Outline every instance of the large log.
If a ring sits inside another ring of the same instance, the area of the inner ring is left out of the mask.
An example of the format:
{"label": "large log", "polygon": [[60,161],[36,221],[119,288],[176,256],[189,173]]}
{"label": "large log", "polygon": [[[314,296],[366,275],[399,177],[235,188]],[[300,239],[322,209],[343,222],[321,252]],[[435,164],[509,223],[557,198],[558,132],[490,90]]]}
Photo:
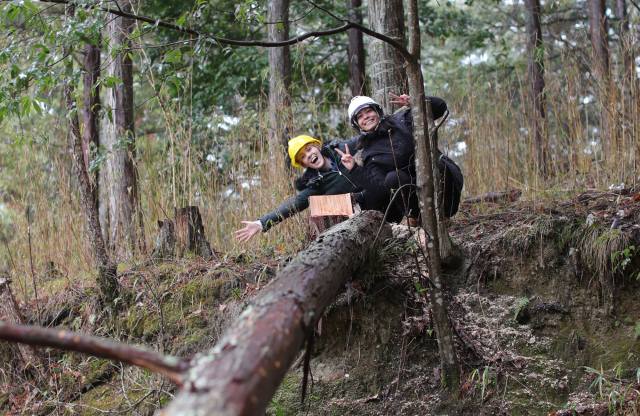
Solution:
{"label": "large log", "polygon": [[182,390],[168,407],[159,413],[163,415],[262,415],[278,386],[303,345],[306,335],[312,331],[325,309],[344,288],[345,284],[364,263],[369,256],[377,231],[382,225],[380,213],[365,211],[340,224],[323,234],[279,272],[273,282],[251,303],[212,349],[194,358],[192,367],[185,378]]}

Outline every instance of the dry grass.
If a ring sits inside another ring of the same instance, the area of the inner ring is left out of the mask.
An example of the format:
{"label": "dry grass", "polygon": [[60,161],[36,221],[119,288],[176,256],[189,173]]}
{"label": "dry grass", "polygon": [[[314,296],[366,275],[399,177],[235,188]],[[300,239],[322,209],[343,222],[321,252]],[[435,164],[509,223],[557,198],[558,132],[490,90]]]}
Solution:
{"label": "dry grass", "polygon": [[[640,95],[637,82],[629,84],[620,74],[620,65],[612,65],[613,83],[605,88],[585,76],[578,58],[565,56],[560,63],[562,70],[546,77],[548,151],[550,176],[543,179],[534,163],[533,138],[526,119],[527,81],[520,76],[513,82],[496,76],[492,82],[475,78],[472,74],[446,97],[453,115],[441,134],[442,147],[451,149],[460,141],[466,142],[466,151],[457,158],[464,171],[466,196],[515,187],[523,190],[525,198],[541,201],[568,197],[581,190],[593,188],[602,189],[614,184],[636,185],[640,150]],[[305,215],[297,215],[243,246],[234,240],[233,231],[239,228],[242,220],[253,220],[274,208],[287,197],[294,194],[292,179],[284,165],[284,154],[269,154],[265,111],[243,112],[238,124],[229,130],[193,131],[188,93],[183,100],[172,100],[166,97],[146,102],[139,110],[145,123],[154,126],[161,134],[139,135],[137,160],[147,250],[153,247],[157,220],[173,216],[173,208],[192,204],[200,207],[207,235],[214,249],[228,253],[259,252],[266,255],[296,252],[304,243],[306,228]],[[34,280],[41,296],[72,286],[90,284],[93,275],[92,260],[84,232],[84,221],[79,207],[75,181],[70,175],[70,161],[66,149],[66,126],[63,114],[4,125],[7,140],[0,145],[0,159],[3,169],[0,180],[4,203],[11,211],[11,217],[1,221],[0,259],[16,282],[16,293],[23,298],[34,298]],[[337,136],[312,96],[296,102],[296,124],[301,129],[325,138]],[[600,130],[603,111],[607,111],[611,129],[604,140]],[[209,154],[226,159],[223,171],[206,158]],[[45,275],[51,261],[60,272],[55,277]],[[344,105],[335,105],[335,111],[344,112]],[[31,212],[31,225],[24,213]]]}

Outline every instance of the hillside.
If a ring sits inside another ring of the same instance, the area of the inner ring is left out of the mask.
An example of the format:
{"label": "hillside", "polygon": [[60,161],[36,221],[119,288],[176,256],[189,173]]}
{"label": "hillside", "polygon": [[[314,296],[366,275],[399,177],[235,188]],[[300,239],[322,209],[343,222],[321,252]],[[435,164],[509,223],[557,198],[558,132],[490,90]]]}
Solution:
{"label": "hillside", "polygon": [[[396,238],[386,242],[382,259],[360,272],[326,313],[317,329],[316,343],[311,362],[312,388],[301,406],[301,359],[290,371],[271,404],[269,414],[356,414],[360,415],[419,414],[571,414],[561,409],[575,409],[575,415],[636,414],[640,379],[640,307],[636,300],[640,285],[637,249],[640,244],[640,197],[632,190],[611,192],[586,192],[566,202],[523,201],[508,205],[467,205],[451,224],[452,239],[463,249],[465,261],[448,273],[450,313],[457,337],[457,347],[464,370],[463,385],[459,397],[447,397],[439,387],[437,347],[417,273],[425,266],[415,254],[416,243],[401,226],[395,227]],[[41,324],[86,331],[132,343],[140,343],[176,356],[190,356],[212,345],[228,324],[288,259],[253,258],[248,254],[231,257],[218,252],[212,261],[191,260],[137,265],[122,273],[121,283],[126,289],[121,313],[112,320],[98,313],[92,301],[93,289],[68,287],[63,295],[52,296],[23,309],[31,311],[41,310]],[[6,414],[101,414],[106,413],[151,414],[170,400],[174,389],[167,382],[149,372],[93,358],[51,350],[46,354],[52,376],[48,384],[36,383],[28,375],[15,374],[10,347],[3,342],[0,352],[3,363],[0,407]]]}

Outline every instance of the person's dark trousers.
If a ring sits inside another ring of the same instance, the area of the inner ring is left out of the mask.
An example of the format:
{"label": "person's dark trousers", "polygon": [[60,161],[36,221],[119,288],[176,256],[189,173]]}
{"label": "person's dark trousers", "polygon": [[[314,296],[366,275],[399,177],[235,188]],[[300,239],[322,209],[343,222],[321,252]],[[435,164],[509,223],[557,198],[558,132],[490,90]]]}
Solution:
{"label": "person's dark trousers", "polygon": [[[396,190],[400,190],[398,195],[396,195],[391,204],[387,217],[387,222],[399,222],[406,216],[417,218],[419,217],[419,203],[416,191],[415,183],[410,175],[404,171],[399,170],[390,172],[386,175],[384,182],[384,187],[388,190],[389,202]],[[388,203],[382,208],[385,210]]]}

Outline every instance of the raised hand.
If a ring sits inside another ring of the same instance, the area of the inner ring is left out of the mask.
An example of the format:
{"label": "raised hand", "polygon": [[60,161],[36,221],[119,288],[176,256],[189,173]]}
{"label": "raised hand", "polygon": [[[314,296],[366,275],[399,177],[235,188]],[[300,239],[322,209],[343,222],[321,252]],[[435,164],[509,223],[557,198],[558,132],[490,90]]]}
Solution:
{"label": "raised hand", "polygon": [[395,94],[390,92],[389,95],[391,105],[392,104],[402,106],[410,106],[410,96],[406,94],[396,95]]}
{"label": "raised hand", "polygon": [[350,154],[349,146],[345,144],[345,152],[342,152],[339,148],[335,148],[336,152],[341,156],[341,163],[350,171],[352,170],[355,165],[355,161],[353,157],[354,156]]}
{"label": "raised hand", "polygon": [[258,221],[241,221],[245,226],[239,230],[235,231],[235,238],[241,242],[245,242],[252,238],[256,234],[262,230],[262,224]]}

